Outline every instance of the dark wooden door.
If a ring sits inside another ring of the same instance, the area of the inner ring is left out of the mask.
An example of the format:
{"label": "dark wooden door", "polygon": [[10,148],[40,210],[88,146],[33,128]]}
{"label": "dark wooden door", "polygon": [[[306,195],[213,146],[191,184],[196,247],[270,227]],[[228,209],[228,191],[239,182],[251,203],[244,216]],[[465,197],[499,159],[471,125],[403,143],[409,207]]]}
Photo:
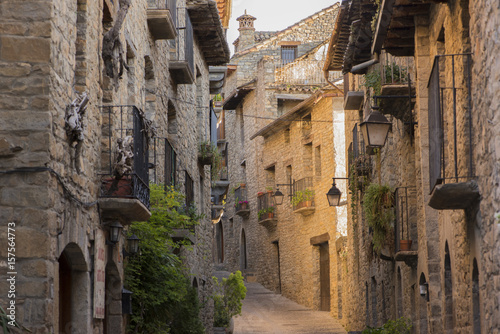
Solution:
{"label": "dark wooden door", "polygon": [[329,243],[320,244],[320,296],[321,300],[320,309],[322,311],[330,311],[330,268],[329,247]]}
{"label": "dark wooden door", "polygon": [[71,315],[72,311],[71,306],[71,297],[72,285],[71,268],[68,260],[66,256],[63,252],[59,259],[59,333],[69,333],[71,330],[71,321],[72,323]]}

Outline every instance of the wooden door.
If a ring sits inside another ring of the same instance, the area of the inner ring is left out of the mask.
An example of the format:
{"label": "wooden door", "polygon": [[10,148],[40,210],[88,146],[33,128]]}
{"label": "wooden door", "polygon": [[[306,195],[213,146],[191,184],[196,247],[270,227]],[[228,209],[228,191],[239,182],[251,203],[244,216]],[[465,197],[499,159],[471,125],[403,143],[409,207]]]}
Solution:
{"label": "wooden door", "polygon": [[329,247],[329,243],[324,243],[319,245],[320,251],[320,301],[321,299],[320,308],[321,311],[330,311],[330,270]]}

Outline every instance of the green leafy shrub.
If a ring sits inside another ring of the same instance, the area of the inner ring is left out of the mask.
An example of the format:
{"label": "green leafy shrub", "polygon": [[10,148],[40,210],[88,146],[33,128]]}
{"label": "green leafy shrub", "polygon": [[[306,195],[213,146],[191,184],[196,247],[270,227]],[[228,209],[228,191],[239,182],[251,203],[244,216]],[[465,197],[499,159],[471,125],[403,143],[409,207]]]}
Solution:
{"label": "green leafy shrub", "polygon": [[374,249],[379,255],[384,245],[387,236],[391,229],[392,221],[394,217],[392,206],[393,198],[393,191],[389,186],[372,183],[367,189],[363,198],[363,206],[367,223],[373,230],[373,238],[372,240]]}
{"label": "green leafy shrub", "polygon": [[362,334],[410,334],[412,326],[411,319],[403,317],[395,320],[390,320],[385,323],[382,327],[378,328],[373,328],[368,326],[365,330],[363,330]]}
{"label": "green leafy shrub", "polygon": [[230,274],[229,278],[223,278],[221,283],[216,277],[213,277],[214,283],[214,293],[212,297],[214,304],[215,311],[214,316],[214,327],[227,327],[229,324],[232,317],[241,314],[242,301],[246,296],[246,292],[247,290],[243,282],[243,277],[240,271]]}
{"label": "green leafy shrub", "polygon": [[133,292],[132,302],[133,314],[131,315],[129,328],[130,332],[155,334],[172,333],[205,333],[198,315],[200,308],[196,291],[190,284],[190,280],[185,274],[186,270],[183,266],[179,257],[172,252],[180,246],[172,240],[170,236],[175,228],[189,228],[199,223],[193,219],[199,217],[188,209],[187,214],[179,209],[184,201],[184,196],[170,187],[165,188],[160,185],[151,185],[151,216],[148,222],[132,222],[129,233],[135,233],[141,240],[140,245],[140,253],[129,258],[125,270],[125,283],[127,288]]}

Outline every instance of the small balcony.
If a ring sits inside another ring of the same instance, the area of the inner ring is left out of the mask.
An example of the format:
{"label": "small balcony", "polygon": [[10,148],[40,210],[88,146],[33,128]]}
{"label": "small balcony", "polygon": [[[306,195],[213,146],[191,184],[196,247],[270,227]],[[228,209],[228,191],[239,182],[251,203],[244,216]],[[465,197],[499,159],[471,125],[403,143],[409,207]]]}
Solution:
{"label": "small balcony", "polygon": [[193,84],[195,79],[194,74],[194,41],[193,28],[188,14],[186,10],[185,15],[185,27],[182,32],[178,34],[175,41],[176,49],[174,53],[171,53],[172,58],[169,64],[169,71],[172,78],[177,84]]}
{"label": "small balcony", "polygon": [[248,201],[247,190],[245,185],[240,183],[240,187],[236,188],[234,193],[235,199],[235,214],[245,218],[249,218],[248,217],[250,213],[250,209]]}
{"label": "small balcony", "polygon": [[147,19],[148,27],[152,35],[155,40],[164,40],[173,39],[177,36],[176,27],[176,6],[177,8],[176,0],[167,0],[165,9],[157,8],[147,8]]}
{"label": "small balcony", "polygon": [[404,261],[409,267],[416,267],[418,259],[418,241],[417,220],[418,218],[416,204],[416,187],[400,187],[395,190],[394,196],[395,202],[395,222],[394,226],[395,246],[395,261]]}
{"label": "small balcony", "polygon": [[150,146],[150,151],[149,178],[151,183],[165,185],[165,187],[177,185],[177,154],[168,139],[163,137],[155,137],[152,146]]}
{"label": "small balcony", "polygon": [[272,224],[277,221],[277,217],[274,203],[274,199],[272,196],[272,191],[269,192],[259,193],[257,198],[258,202],[258,222],[262,224]]}
{"label": "small balcony", "polygon": [[292,198],[293,212],[295,213],[299,213],[303,215],[309,215],[315,212],[314,190],[313,185],[313,177],[307,177],[296,181],[293,184],[293,194]]}
{"label": "small balcony", "polygon": [[[323,66],[324,64],[324,60],[309,59],[298,59],[284,64],[282,62],[276,63],[274,71],[275,75],[275,85],[291,86],[323,86],[328,84],[324,76]],[[329,72],[329,80],[334,81],[342,78],[342,74],[339,70],[338,72]]]}
{"label": "small balcony", "polygon": [[472,60],[470,54],[436,55],[428,85],[429,95],[428,104],[429,122],[429,168],[431,197],[428,204],[433,208],[439,210],[467,209],[480,199],[479,187],[474,179],[473,143],[471,85],[471,72]]}
{"label": "small balcony", "polygon": [[117,219],[126,225],[135,220],[143,221],[149,219],[151,214],[149,210],[149,177],[148,170],[149,166],[148,159],[149,152],[148,137],[148,122],[138,108],[134,106],[102,106],[103,117],[102,138],[101,164],[103,168],[99,174],[101,185],[99,203],[103,220]]}

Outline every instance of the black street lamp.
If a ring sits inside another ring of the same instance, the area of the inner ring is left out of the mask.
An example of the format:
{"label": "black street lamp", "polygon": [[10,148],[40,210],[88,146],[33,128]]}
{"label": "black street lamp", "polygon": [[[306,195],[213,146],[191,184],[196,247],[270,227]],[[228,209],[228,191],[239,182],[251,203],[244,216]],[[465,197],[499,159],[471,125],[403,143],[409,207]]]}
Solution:
{"label": "black street lamp", "polygon": [[378,110],[380,108],[377,106],[372,106],[372,112],[367,117],[360,125],[361,130],[367,147],[375,148],[379,148],[383,147],[386,141],[391,124],[385,116]]}
{"label": "black street lamp", "polygon": [[348,179],[346,178],[338,178],[334,177],[332,186],[326,195],[330,206],[340,206],[340,201],[342,194],[342,192],[336,187],[335,180],[338,179]]}
{"label": "black street lamp", "polygon": [[283,201],[284,195],[279,189],[278,187],[277,190],[273,195],[274,199],[276,205],[282,205]]}
{"label": "black street lamp", "polygon": [[110,229],[109,241],[113,244],[115,244],[119,241],[121,230],[122,232],[123,227],[118,221],[114,221],[113,223],[109,225]]}
{"label": "black street lamp", "polygon": [[140,239],[134,234],[133,235],[128,238],[127,237],[128,245],[128,253],[131,255],[133,255],[137,253],[138,252],[139,244]]}

